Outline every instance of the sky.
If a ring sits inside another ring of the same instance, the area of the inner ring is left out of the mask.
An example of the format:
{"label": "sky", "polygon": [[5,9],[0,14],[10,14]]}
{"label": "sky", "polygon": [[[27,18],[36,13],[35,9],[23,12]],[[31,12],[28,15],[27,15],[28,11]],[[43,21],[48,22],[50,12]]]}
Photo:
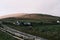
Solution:
{"label": "sky", "polygon": [[7,14],[20,13],[34,13],[47,14],[56,16],[60,16],[60,0],[0,0],[0,16],[7,15]]}

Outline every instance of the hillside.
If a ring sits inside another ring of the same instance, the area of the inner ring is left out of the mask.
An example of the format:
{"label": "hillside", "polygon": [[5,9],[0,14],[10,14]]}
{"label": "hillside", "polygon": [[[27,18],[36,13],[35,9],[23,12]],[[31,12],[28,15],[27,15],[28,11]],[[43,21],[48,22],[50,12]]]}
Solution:
{"label": "hillside", "polygon": [[11,15],[7,15],[0,17],[0,19],[20,19],[29,20],[33,20],[46,21],[53,21],[60,20],[60,17],[50,15],[42,14],[9,14]]}
{"label": "hillside", "polygon": [[[25,33],[31,34],[36,36],[42,37],[42,38],[45,38],[49,40],[60,40],[60,23],[58,24],[58,23],[56,23],[57,20],[60,20],[60,17],[57,17],[58,16],[46,15],[46,14],[24,14],[24,15],[22,14],[21,16],[20,14],[13,14],[13,15],[11,14],[9,17],[6,17],[4,16],[5,18],[2,18],[2,20],[0,21],[5,22],[6,24],[2,23],[2,24],[7,25],[9,27],[16,29],[17,30],[21,31],[21,32],[25,32]],[[11,24],[15,22],[18,20],[19,22],[22,22],[23,21],[23,22],[31,22],[32,23],[32,27],[31,26],[24,26],[24,25],[21,26],[21,25],[18,26],[18,25],[15,24]],[[49,22],[53,22],[50,25]],[[43,23],[40,22],[43,21]],[[15,15],[14,17],[13,15]],[[8,22],[7,24],[6,22]],[[41,25],[41,24],[43,24]],[[8,16],[8,15],[7,16]],[[11,15],[12,15],[12,16]],[[45,23],[46,22],[46,23]],[[45,24],[44,24],[45,23]],[[47,23],[47,24],[46,24]],[[59,35],[59,36],[58,36]]]}
{"label": "hillside", "polygon": [[42,14],[26,14],[28,15],[24,15],[23,18],[34,19],[58,19],[60,17],[50,15]]}
{"label": "hillside", "polygon": [[26,14],[22,13],[15,13],[17,14],[12,13],[14,14],[3,15],[5,16],[0,16],[0,19],[8,18],[13,17],[20,17]]}

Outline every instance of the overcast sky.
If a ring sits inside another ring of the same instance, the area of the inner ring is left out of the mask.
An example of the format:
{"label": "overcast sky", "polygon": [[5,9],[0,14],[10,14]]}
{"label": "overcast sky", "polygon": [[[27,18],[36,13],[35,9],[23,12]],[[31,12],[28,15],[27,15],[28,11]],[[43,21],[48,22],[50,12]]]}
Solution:
{"label": "overcast sky", "polygon": [[0,0],[0,16],[8,14],[17,13],[40,13],[53,15],[60,16],[60,0]]}

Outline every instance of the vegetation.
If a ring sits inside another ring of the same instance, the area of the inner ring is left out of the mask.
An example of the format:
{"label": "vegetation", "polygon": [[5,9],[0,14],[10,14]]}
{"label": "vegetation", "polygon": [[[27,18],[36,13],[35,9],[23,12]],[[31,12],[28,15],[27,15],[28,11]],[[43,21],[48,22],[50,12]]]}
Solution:
{"label": "vegetation", "polygon": [[1,31],[0,32],[0,40],[18,40],[5,33]]}
{"label": "vegetation", "polygon": [[[28,14],[29,18],[24,18],[25,16],[23,18],[6,18],[6,19],[3,19],[1,21],[4,21],[7,22],[8,21],[11,22],[11,23],[4,24],[10,27],[19,30],[19,31],[26,32],[26,33],[32,34],[32,35],[35,35],[40,37],[45,38],[49,40],[60,40],[60,24],[56,23],[57,20],[60,20],[60,17],[50,16],[50,15],[37,15],[36,13],[34,16],[32,15],[32,16],[29,15]],[[18,20],[18,21],[23,21],[23,22],[32,22],[33,23],[33,25],[30,29],[30,26],[25,26],[23,25],[23,26],[17,26],[17,25],[14,25],[12,23],[16,22]],[[37,15],[37,16],[36,15]],[[38,17],[37,17],[38,16]],[[36,17],[36,18],[35,17]]]}
{"label": "vegetation", "polygon": [[50,25],[52,24],[46,25],[48,24],[43,24],[41,25],[36,22],[33,22],[33,25],[31,29],[29,26],[19,26],[11,24],[4,24],[10,27],[18,30],[24,32],[34,35],[38,36],[49,39],[50,40],[60,40],[60,24],[56,24]]}

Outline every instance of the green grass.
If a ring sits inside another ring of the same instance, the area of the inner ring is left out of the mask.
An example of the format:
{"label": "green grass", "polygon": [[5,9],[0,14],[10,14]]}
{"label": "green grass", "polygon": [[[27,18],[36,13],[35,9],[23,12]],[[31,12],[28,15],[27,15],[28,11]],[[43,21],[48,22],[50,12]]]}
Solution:
{"label": "green grass", "polygon": [[[40,25],[40,24],[34,24],[31,29],[28,26],[16,26],[16,25],[12,25],[12,24],[6,24],[8,26],[12,28],[16,29],[23,32],[25,32],[33,35],[39,36],[40,37],[48,39],[48,40],[60,40],[60,25]],[[19,21],[24,21],[24,22],[34,22],[37,23],[40,22],[41,20],[19,20]],[[13,20],[13,21],[9,20],[10,22],[14,22],[18,20]],[[7,20],[8,21],[8,20]],[[46,21],[45,22],[46,22]]]}
{"label": "green grass", "polygon": [[9,35],[1,31],[0,32],[0,40],[18,40]]}
{"label": "green grass", "polygon": [[[34,22],[34,23],[31,29],[28,26],[17,26],[12,24],[5,24],[10,27],[18,30],[23,32],[25,32],[30,34],[35,35],[43,38],[47,38],[48,40],[60,40],[60,25],[40,25],[40,24],[35,24],[35,23],[44,22],[45,23],[45,22],[53,22],[53,23],[56,22],[57,20],[60,20],[60,17],[52,16],[51,15],[45,15],[45,14],[43,15],[43,14],[40,14],[40,15],[39,14],[35,14],[37,18],[35,19],[35,16],[33,16],[34,14],[31,16],[34,17],[34,19],[28,18],[28,17],[30,17],[30,15],[27,16],[27,18],[14,18],[13,16],[12,18],[5,18],[5,19],[2,19],[0,21],[5,21],[6,22],[6,21],[15,22],[18,20],[18,21],[23,21],[23,22]],[[9,39],[9,37],[6,38],[6,40]],[[4,38],[2,38],[3,40]],[[12,38],[10,40],[12,40]],[[1,38],[1,36],[0,37]],[[39,18],[38,17],[39,17]],[[37,19],[38,18],[38,19]],[[4,33],[3,33],[4,34]],[[3,35],[2,36],[3,36]],[[6,37],[6,36],[5,36]],[[13,39],[14,40],[14,39]]]}
{"label": "green grass", "polygon": [[25,26],[20,26],[8,25],[8,26],[18,30],[24,32],[34,35],[38,36],[49,39],[50,40],[60,40],[60,25],[37,25],[35,24],[30,30],[29,27]]}

